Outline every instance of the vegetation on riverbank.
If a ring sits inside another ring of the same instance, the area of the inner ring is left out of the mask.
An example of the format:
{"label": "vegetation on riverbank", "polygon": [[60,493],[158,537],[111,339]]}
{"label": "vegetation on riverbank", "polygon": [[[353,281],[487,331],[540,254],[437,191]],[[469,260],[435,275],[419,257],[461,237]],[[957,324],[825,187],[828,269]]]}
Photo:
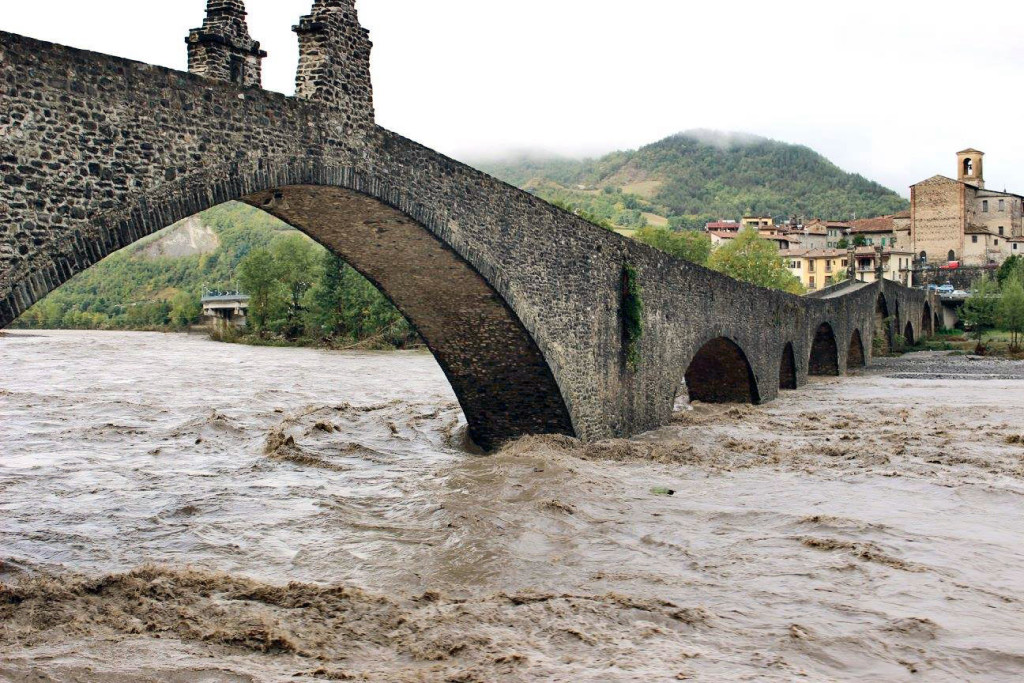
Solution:
{"label": "vegetation on riverbank", "polygon": [[[251,329],[219,332],[217,338],[248,343],[370,348],[403,348],[421,343],[399,312],[362,276],[317,244],[266,213],[240,203],[229,203],[199,214],[198,221],[209,234],[191,252],[181,244],[196,243],[183,222],[115,254],[69,281],[24,314],[13,326],[28,329],[66,329],[184,331],[201,321],[200,299],[205,291],[259,288],[253,297],[257,323]],[[174,249],[163,248],[173,242]]]}

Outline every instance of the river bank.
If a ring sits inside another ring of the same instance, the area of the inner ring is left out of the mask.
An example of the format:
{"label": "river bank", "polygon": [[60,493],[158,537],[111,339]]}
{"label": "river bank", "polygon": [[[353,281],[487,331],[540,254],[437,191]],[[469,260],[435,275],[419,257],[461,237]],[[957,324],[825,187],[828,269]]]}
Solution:
{"label": "river bank", "polygon": [[884,360],[853,378],[817,380],[767,406],[694,406],[664,428],[634,439],[585,444],[567,438],[526,438],[487,458],[461,451],[462,415],[437,365],[426,353],[354,353],[230,346],[178,335],[13,332],[0,342],[0,366],[17,370],[0,376],[0,582],[0,679],[108,681],[274,681],[285,680],[457,681],[816,680],[1016,680],[1024,668],[1024,364],[925,353]]}

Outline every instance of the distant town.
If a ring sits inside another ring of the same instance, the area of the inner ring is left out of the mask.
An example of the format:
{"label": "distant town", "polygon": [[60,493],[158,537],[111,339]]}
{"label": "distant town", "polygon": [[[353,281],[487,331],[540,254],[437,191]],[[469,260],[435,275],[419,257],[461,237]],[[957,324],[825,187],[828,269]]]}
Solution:
{"label": "distant town", "polygon": [[890,215],[858,219],[845,222],[794,217],[781,223],[771,216],[753,216],[708,222],[703,229],[716,247],[736,238],[742,229],[756,229],[761,237],[775,243],[787,266],[809,292],[830,286],[852,275],[859,280],[872,283],[880,277],[916,287],[955,282],[964,287],[983,273],[995,269],[1011,256],[1024,255],[1024,225],[1022,221],[1022,195],[986,188],[983,163],[984,153],[972,148],[957,153],[956,179],[939,174],[910,186],[911,209]]}

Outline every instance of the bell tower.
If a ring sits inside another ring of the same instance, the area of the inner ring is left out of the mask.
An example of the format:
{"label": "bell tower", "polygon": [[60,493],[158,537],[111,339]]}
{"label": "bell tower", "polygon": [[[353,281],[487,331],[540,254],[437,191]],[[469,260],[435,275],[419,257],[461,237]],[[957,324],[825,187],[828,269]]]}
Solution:
{"label": "bell tower", "polygon": [[959,181],[984,189],[983,159],[984,153],[973,148],[969,148],[962,151],[958,152],[958,173],[957,177]]}
{"label": "bell tower", "polygon": [[243,0],[207,0],[207,15],[202,27],[191,30],[187,39],[189,72],[207,78],[233,83],[245,87],[261,87],[261,62],[268,54],[260,49],[260,43],[250,37],[246,20],[246,12]]}

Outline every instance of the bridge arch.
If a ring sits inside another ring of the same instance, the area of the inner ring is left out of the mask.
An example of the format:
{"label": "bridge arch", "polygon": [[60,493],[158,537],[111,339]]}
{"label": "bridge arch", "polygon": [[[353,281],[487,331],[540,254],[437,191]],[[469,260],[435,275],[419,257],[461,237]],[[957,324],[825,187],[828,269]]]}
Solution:
{"label": "bridge arch", "polygon": [[824,321],[816,330],[809,359],[809,374],[815,376],[839,376],[839,369],[838,346],[832,325]]}
{"label": "bridge arch", "polygon": [[780,363],[779,384],[779,388],[783,390],[794,390],[798,388],[796,363],[794,350],[792,342],[787,342],[784,347]]}
{"label": "bridge arch", "polygon": [[700,348],[691,361],[685,373],[685,380],[690,399],[710,403],[760,403],[760,396],[755,375],[746,355],[736,342],[725,337],[717,337],[707,342]]}
{"label": "bridge arch", "polygon": [[847,368],[860,367],[866,367],[866,362],[865,351],[861,334],[859,330],[854,330],[851,336],[847,358]]}
{"label": "bridge arch", "polygon": [[919,329],[921,338],[934,334],[932,310],[930,304],[926,301],[923,308],[921,325]]}
{"label": "bridge arch", "polygon": [[274,216],[301,231],[350,264],[390,300],[425,341],[452,386],[466,416],[471,439],[487,450],[524,434],[549,433],[576,434],[570,408],[561,391],[555,370],[516,310],[515,298],[442,237],[441,220],[432,212],[381,182],[350,168],[324,168],[308,162],[278,164],[265,160],[246,170],[234,165],[179,180],[176,191],[168,191],[167,185],[109,216],[92,220],[97,233],[92,240],[76,231],[72,253],[56,257],[50,267],[16,286],[0,325],[5,324],[72,276],[96,264],[106,256],[180,220],[233,199],[245,202]]}
{"label": "bridge arch", "polygon": [[904,336],[906,345],[913,346],[916,342],[915,330],[914,329],[911,321],[908,320],[905,326],[903,336]]}

